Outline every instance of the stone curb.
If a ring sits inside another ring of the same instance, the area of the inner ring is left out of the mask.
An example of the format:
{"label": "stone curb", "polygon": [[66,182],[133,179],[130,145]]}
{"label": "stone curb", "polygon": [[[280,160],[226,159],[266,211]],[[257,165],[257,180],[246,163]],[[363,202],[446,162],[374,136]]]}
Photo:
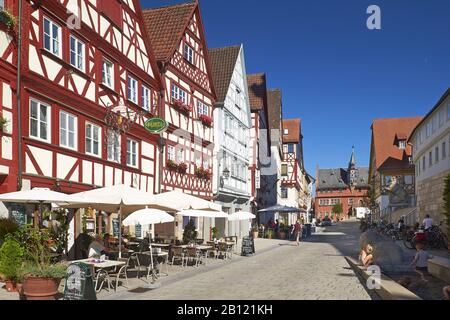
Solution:
{"label": "stone curb", "polygon": [[[384,274],[381,274],[381,289],[370,290],[373,292],[382,300],[423,300],[415,294],[399,284]],[[361,276],[365,282],[371,276],[363,267],[359,266],[357,261],[353,258],[346,256],[345,258],[349,264],[357,274]],[[361,283],[367,288],[366,283]]]}

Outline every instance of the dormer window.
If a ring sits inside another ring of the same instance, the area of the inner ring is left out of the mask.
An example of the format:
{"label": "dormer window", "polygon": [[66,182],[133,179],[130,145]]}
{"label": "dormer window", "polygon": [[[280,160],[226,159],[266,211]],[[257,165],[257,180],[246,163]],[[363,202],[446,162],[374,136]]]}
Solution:
{"label": "dormer window", "polygon": [[400,140],[399,143],[399,149],[404,150],[406,149],[406,140]]}
{"label": "dormer window", "polygon": [[288,129],[284,129],[284,135],[289,135],[289,130]]}

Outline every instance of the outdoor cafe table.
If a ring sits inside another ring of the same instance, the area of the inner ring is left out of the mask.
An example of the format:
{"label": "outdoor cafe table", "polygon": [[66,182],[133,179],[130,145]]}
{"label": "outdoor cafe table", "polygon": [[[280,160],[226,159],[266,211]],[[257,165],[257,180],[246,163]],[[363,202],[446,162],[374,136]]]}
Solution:
{"label": "outdoor cafe table", "polygon": [[150,245],[154,248],[161,248],[167,250],[169,249],[171,245],[169,244],[165,244],[153,243]]}
{"label": "outdoor cafe table", "polygon": [[[101,270],[102,271],[109,275],[108,271],[106,270],[109,270],[113,268],[120,267],[124,266],[126,263],[122,261],[106,260],[97,259],[93,258],[90,258],[86,259],[79,260],[73,261],[68,262],[70,263],[82,263],[86,264],[90,266],[92,270],[91,274],[94,281],[95,273],[95,269],[99,269],[97,271]],[[94,285],[97,286],[97,284]]]}
{"label": "outdoor cafe table", "polygon": [[153,256],[154,257],[159,258],[163,258],[164,262],[162,263],[159,263],[158,261],[158,265],[162,264],[164,263],[166,266],[166,273],[161,273],[164,274],[166,276],[168,276],[168,263],[169,253],[167,252],[155,252],[151,253],[150,251],[148,252],[144,252],[142,253],[148,255],[152,254]]}

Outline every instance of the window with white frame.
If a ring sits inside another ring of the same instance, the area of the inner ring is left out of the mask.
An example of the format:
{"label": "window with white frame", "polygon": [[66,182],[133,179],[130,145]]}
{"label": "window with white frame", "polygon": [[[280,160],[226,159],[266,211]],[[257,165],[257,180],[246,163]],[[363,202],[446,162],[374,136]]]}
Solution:
{"label": "window with white frame", "polygon": [[189,63],[193,64],[194,62],[194,49],[189,45],[185,43],[184,48],[184,57]]}
{"label": "window with white frame", "polygon": [[172,146],[168,146],[167,150],[168,154],[168,160],[171,161],[175,161],[175,148]]}
{"label": "window with white frame", "polygon": [[354,202],[354,199],[352,198],[348,198],[348,205],[352,206]]}
{"label": "window with white frame", "polygon": [[46,50],[59,57],[61,57],[61,39],[62,35],[61,31],[61,27],[50,20],[46,17],[44,17],[44,47]]}
{"label": "window with white frame", "polygon": [[187,104],[187,92],[181,89],[177,86],[176,85],[172,85],[172,89],[171,94],[172,100],[180,101],[181,102],[185,104]]}
{"label": "window with white frame", "polygon": [[29,131],[30,137],[48,142],[50,142],[50,107],[35,100],[31,99],[30,102],[30,112],[29,116],[30,124],[30,129]]}
{"label": "window with white frame", "polygon": [[142,108],[148,111],[150,111],[151,105],[151,90],[145,86],[143,84],[142,86]]}
{"label": "window with white frame", "polygon": [[100,152],[101,148],[101,128],[98,126],[90,123],[86,123],[85,150],[86,153],[94,156],[99,157],[101,156]]}
{"label": "window with white frame", "polygon": [[138,142],[135,141],[131,139],[127,139],[127,165],[133,167],[137,167],[137,160],[138,146]]}
{"label": "window with white frame", "polygon": [[283,199],[287,199],[288,197],[288,188],[286,187],[281,187],[281,198]]}
{"label": "window with white frame", "polygon": [[177,157],[177,163],[179,163],[179,164],[184,162],[184,151],[181,147],[179,150],[178,148]]}
{"label": "window with white frame", "polygon": [[102,65],[102,83],[110,88],[113,88],[114,70],[114,64],[108,60],[104,59]]}
{"label": "window with white frame", "polygon": [[129,76],[128,79],[128,100],[136,104],[138,103],[138,84],[137,80]]}
{"label": "window with white frame", "polygon": [[198,101],[197,104],[197,109],[199,117],[201,115],[209,116],[209,110],[208,106],[204,103],[200,101]]}
{"label": "window with white frame", "polygon": [[73,36],[70,36],[70,64],[76,68],[82,71],[86,70],[85,69],[85,58],[84,60],[85,52],[85,44],[78,39]]}
{"label": "window with white frame", "polygon": [[108,145],[107,150],[108,160],[113,162],[120,163],[120,158],[121,154],[120,149],[121,151],[121,138],[120,134],[114,131],[110,130],[109,132],[108,130]]}
{"label": "window with white frame", "polygon": [[321,207],[322,206],[328,206],[329,204],[329,199],[320,199],[319,203]]}
{"label": "window with white frame", "polygon": [[60,136],[60,146],[71,149],[75,150],[77,147],[77,119],[75,116],[64,111],[60,111],[60,128],[59,132]]}
{"label": "window with white frame", "polygon": [[400,140],[399,143],[399,149],[404,150],[406,149],[406,140]]}

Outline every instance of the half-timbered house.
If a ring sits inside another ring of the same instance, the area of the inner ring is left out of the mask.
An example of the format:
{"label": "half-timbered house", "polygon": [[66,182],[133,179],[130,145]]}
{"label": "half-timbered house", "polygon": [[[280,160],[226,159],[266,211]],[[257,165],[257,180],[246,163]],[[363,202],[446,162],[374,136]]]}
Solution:
{"label": "half-timbered house", "polygon": [[[251,115],[243,45],[229,47],[212,49],[209,50],[211,61],[214,83],[216,89],[217,97],[214,114],[215,130],[214,139],[215,137],[214,162],[215,173],[213,177],[214,201],[222,205],[223,211],[229,214],[240,211],[249,211],[251,198],[251,181],[248,174],[250,163],[250,141]],[[227,223],[226,219],[216,219],[216,226],[221,236],[226,234],[243,236],[248,235],[249,227],[249,221]]]}
{"label": "half-timbered house", "polygon": [[[81,0],[42,0],[38,1],[23,1],[22,30],[21,81],[20,85],[21,103],[17,108],[15,97],[11,97],[10,82],[5,82],[2,86],[4,106],[17,111],[12,114],[14,129],[18,118],[22,121],[22,132],[12,135],[14,148],[6,148],[14,164],[9,167],[11,179],[7,178],[8,189],[25,189],[37,187],[45,187],[62,192],[73,193],[98,187],[125,184],[152,193],[156,190],[156,162],[158,136],[149,134],[144,128],[144,122],[158,112],[162,84],[143,21],[139,0],[115,0],[103,1]],[[17,47],[11,46],[2,50],[4,43],[2,38],[0,48],[3,52],[1,64],[2,73],[15,69],[17,57]],[[74,218],[75,235],[81,231],[81,222]],[[103,219],[99,217],[98,227],[101,232]],[[110,221],[106,221],[108,228],[106,232],[112,230]],[[7,4],[17,6],[16,1]],[[23,170],[18,171],[17,162]]]}
{"label": "half-timbered house", "polygon": [[[215,94],[201,15],[198,1],[194,2],[160,8],[144,10],[144,17],[147,29],[165,86],[165,104],[161,114],[169,124],[169,130],[163,134],[165,148],[161,161],[162,167],[160,181],[162,192],[178,189],[184,192],[210,200],[213,196],[211,176],[214,172],[212,159],[214,150],[213,125],[213,109],[215,101]],[[181,239],[184,226],[189,222],[186,216],[182,222],[180,217],[174,224],[168,224],[159,227],[156,231],[157,235],[174,236]],[[200,236],[209,237],[209,221],[205,222],[197,218],[196,223],[200,230]],[[175,224],[175,236],[173,234]]]}

